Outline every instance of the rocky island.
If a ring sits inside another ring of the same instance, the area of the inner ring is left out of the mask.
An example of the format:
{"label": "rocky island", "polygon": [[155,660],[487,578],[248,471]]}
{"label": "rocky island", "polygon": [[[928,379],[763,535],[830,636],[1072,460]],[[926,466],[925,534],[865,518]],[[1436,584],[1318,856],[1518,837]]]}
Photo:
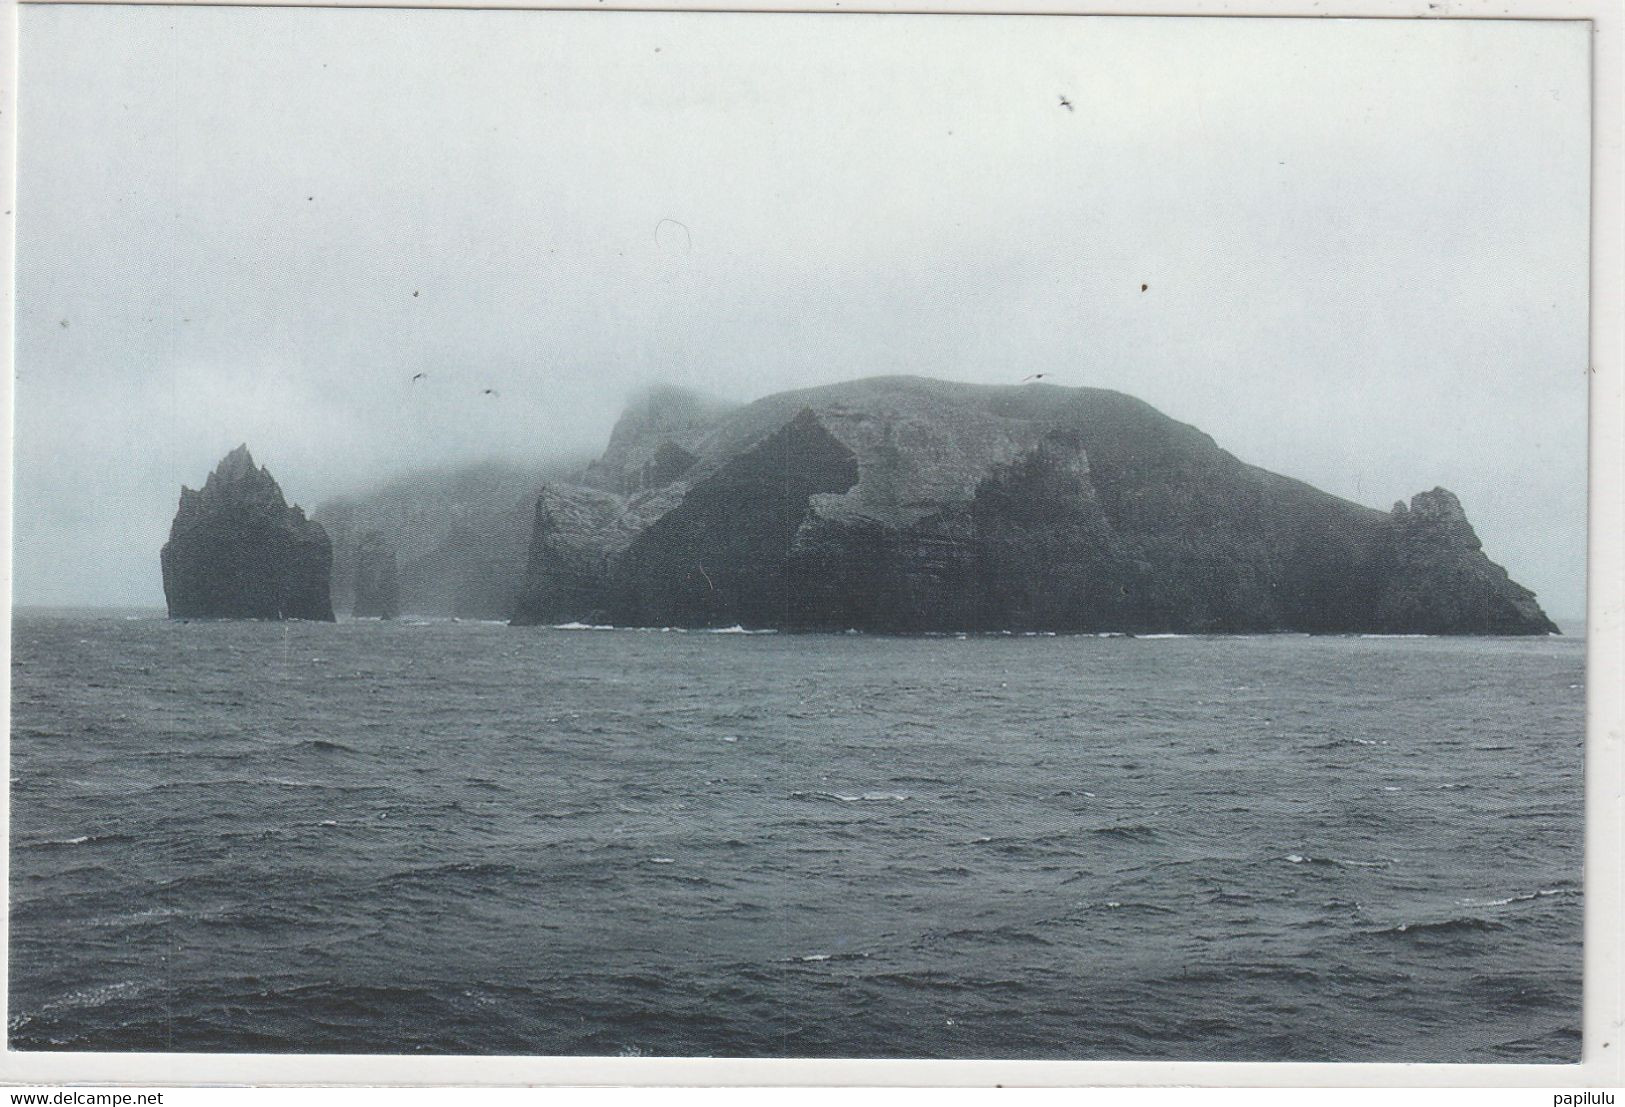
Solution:
{"label": "rocky island", "polygon": [[549,482],[539,494],[515,624],[588,622],[635,626],[744,627],[895,632],[1028,630],[1066,632],[1549,634],[1558,631],[1528,592],[1486,557],[1456,497],[1443,488],[1421,493],[1389,512],[1372,510],[1240,461],[1203,433],[1119,392],[1038,384],[1004,387],[889,376],[783,393],[735,409],[667,389],[644,397],[618,423],[605,454],[574,483]]}
{"label": "rocky island", "polygon": [[335,620],[329,593],[332,549],[326,532],[296,505],[288,506],[278,485],[266,469],[256,466],[245,444],[230,452],[211,473],[201,491],[183,487],[179,507],[160,557],[167,608],[171,618],[278,619]]}

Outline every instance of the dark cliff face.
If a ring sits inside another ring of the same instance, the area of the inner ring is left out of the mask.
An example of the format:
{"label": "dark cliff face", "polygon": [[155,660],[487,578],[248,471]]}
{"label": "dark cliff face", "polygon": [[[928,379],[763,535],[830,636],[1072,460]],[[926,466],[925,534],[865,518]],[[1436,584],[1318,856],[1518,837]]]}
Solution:
{"label": "dark cliff face", "polygon": [[678,505],[640,533],[620,557],[611,578],[610,622],[639,625],[784,626],[805,623],[810,613],[801,608],[806,598],[795,570],[796,535],[808,516],[812,495],[845,492],[858,482],[858,467],[851,451],[834,439],[809,409],[691,489]]}
{"label": "dark cliff face", "polygon": [[277,483],[265,469],[256,466],[246,446],[240,446],[221,461],[201,490],[182,489],[180,506],[160,558],[168,611],[172,618],[334,619],[329,590],[332,552],[328,536],[320,525],[306,518],[301,508],[287,504]]}
{"label": "dark cliff face", "polygon": [[374,617],[388,620],[397,618],[400,612],[399,591],[395,552],[378,532],[368,532],[361,540],[355,558],[353,615],[359,617]]}
{"label": "dark cliff face", "polygon": [[610,621],[620,625],[744,626],[891,631],[971,630],[1531,634],[1556,632],[1529,594],[1486,558],[1454,497],[1443,490],[1420,494],[1405,511],[1376,512],[1234,459],[1205,435],[1117,392],[1047,387],[999,388],[904,378],[880,378],[774,396],[718,417],[704,433],[689,433],[672,465],[652,464],[662,444],[622,433],[618,454],[642,459],[635,494],[551,485],[540,498],[517,622]]}

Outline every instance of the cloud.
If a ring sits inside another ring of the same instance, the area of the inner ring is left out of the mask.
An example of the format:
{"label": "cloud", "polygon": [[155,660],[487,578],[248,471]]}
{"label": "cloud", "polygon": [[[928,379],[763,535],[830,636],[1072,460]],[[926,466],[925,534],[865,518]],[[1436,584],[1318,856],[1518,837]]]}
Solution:
{"label": "cloud", "polygon": [[245,439],[295,498],[311,503],[414,468],[488,457],[527,459],[600,447],[627,392],[659,380],[739,398],[873,373],[905,372],[998,383],[1045,371],[1057,382],[1121,388],[1203,428],[1240,457],[1377,506],[1440,483],[1460,493],[1489,550],[1560,613],[1583,609],[1589,127],[1585,26],[1543,22],[1091,19],[50,6],[22,11],[17,433],[17,593],[20,601],[151,602],[159,598],[155,556],[180,482],[198,483],[224,450]]}

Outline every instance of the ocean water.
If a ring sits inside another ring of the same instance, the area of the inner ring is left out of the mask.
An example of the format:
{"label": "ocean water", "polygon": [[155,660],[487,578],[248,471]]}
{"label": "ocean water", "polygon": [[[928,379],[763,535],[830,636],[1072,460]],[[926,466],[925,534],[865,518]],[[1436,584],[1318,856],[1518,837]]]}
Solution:
{"label": "ocean water", "polygon": [[527,629],[475,623],[173,624],[161,619],[23,615],[14,619],[9,1040],[16,1049],[876,1057],[1568,1062],[1579,1057],[1584,643],[1576,639],[872,637]]}

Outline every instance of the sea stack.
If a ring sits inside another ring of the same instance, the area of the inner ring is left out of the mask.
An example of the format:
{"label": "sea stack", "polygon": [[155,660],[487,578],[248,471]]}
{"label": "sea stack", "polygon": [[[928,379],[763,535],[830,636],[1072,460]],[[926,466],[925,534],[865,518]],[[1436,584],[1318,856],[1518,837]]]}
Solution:
{"label": "sea stack", "polygon": [[266,469],[256,466],[245,444],[224,457],[199,491],[182,487],[180,505],[161,556],[164,589],[170,618],[335,620],[330,597],[331,545],[324,528],[307,518],[299,505],[287,505],[280,488]]}
{"label": "sea stack", "polygon": [[399,615],[399,593],[395,553],[379,532],[369,532],[361,538],[355,557],[353,616],[393,620]]}
{"label": "sea stack", "polygon": [[617,427],[605,454],[578,485],[548,485],[537,501],[527,575],[515,622],[918,632],[968,631],[1250,633],[1266,632],[1544,635],[1557,630],[1528,592],[1488,559],[1454,494],[1434,488],[1392,512],[1373,510],[1238,460],[1202,432],[1120,392],[1039,384],[998,387],[891,376],[778,394],[734,410],[656,397],[682,418],[635,408]]}

